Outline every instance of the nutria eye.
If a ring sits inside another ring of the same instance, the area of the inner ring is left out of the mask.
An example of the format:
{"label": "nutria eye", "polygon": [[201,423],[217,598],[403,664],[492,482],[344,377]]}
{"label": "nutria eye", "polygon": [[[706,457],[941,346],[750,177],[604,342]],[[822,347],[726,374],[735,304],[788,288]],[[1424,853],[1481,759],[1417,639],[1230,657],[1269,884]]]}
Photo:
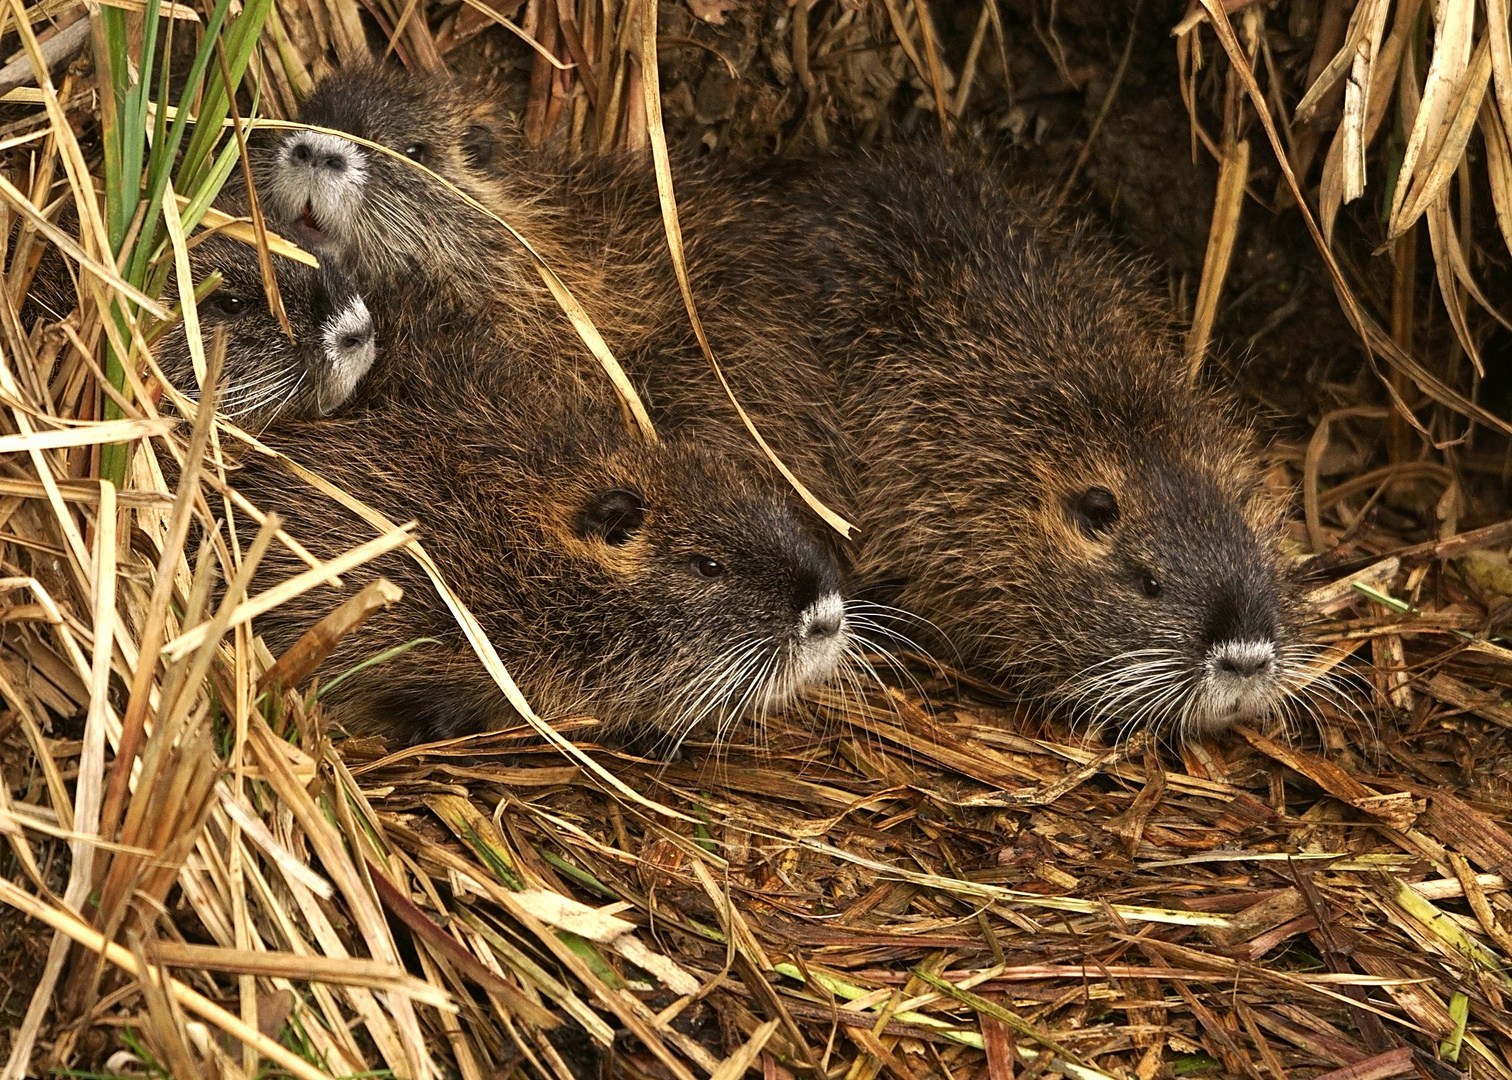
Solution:
{"label": "nutria eye", "polygon": [[1111,530],[1119,519],[1120,513],[1117,498],[1111,491],[1103,487],[1096,486],[1088,489],[1075,498],[1069,505],[1069,512],[1079,529],[1090,539],[1096,539]]}
{"label": "nutria eye", "polygon": [[423,163],[428,155],[428,146],[423,143],[412,143],[404,147],[403,153],[412,160]]}
{"label": "nutria eye", "polygon": [[225,295],[217,298],[216,303],[217,309],[226,315],[238,315],[245,309],[245,301],[235,295]]}
{"label": "nutria eye", "polygon": [[1159,597],[1162,592],[1162,585],[1156,578],[1148,574],[1141,575],[1140,584],[1141,590],[1146,597],[1153,599]]}
{"label": "nutria eye", "polygon": [[725,566],[716,560],[703,556],[697,556],[692,561],[693,568],[701,578],[712,580],[724,576],[727,571]]}

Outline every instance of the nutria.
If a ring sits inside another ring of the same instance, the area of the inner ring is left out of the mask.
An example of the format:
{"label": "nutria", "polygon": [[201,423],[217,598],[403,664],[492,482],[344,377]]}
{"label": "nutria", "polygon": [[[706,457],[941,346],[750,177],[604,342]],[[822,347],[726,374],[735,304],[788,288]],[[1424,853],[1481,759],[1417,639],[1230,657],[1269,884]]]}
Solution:
{"label": "nutria", "polygon": [[[1252,436],[1219,394],[1189,386],[1170,318],[1132,265],[1086,227],[1068,226],[986,164],[932,150],[897,148],[882,154],[774,164],[723,191],[695,182],[684,195],[689,266],[711,340],[733,385],[780,453],[804,459],[815,487],[847,493],[861,530],[854,568],[859,581],[896,590],[896,604],[932,622],[969,665],[1090,724],[1168,724],[1183,737],[1293,708],[1309,649],[1301,640],[1295,589],[1279,547],[1281,512],[1264,487]],[[626,366],[644,373],[653,414],[666,431],[702,430],[731,413],[684,327],[671,324]],[[651,187],[641,198],[645,230],[659,229]],[[626,183],[647,188],[645,173],[628,167]],[[851,467],[847,476],[826,476],[826,460]]]}
{"label": "nutria", "polygon": [[427,167],[490,211],[483,213],[406,161],[321,131],[288,130],[258,144],[252,154],[256,185],[271,218],[308,248],[337,260],[378,309],[396,296],[415,308],[421,300],[435,318],[466,319],[486,314],[490,331],[517,348],[538,336],[574,341],[574,331],[518,241],[490,213],[514,226],[570,288],[612,347],[681,310],[675,285],[645,272],[648,264],[664,264],[666,251],[655,235],[627,234],[634,247],[591,256],[579,244],[581,235],[557,194],[563,167],[529,151],[519,130],[487,97],[438,76],[408,73],[371,63],[346,67],[324,78],[299,110],[298,122],[366,138]]}
{"label": "nutria", "polygon": [[[780,484],[685,439],[646,444],[630,438],[610,401],[601,409],[560,383],[550,388],[525,388],[507,408],[439,388],[421,401],[381,403],[354,415],[282,426],[270,442],[396,520],[419,519],[422,542],[487,633],[535,709],[547,717],[593,714],[615,735],[670,750],[703,720],[725,727],[741,715],[773,712],[833,674],[851,646],[836,564],[812,537]],[[355,583],[382,572],[405,588],[402,610],[375,617],[324,665],[332,676],[379,652],[420,638],[433,639],[340,683],[324,699],[347,727],[421,741],[497,727],[514,717],[423,572],[405,553],[394,553],[347,577]],[[287,527],[324,558],[352,546],[371,530],[271,462],[250,460],[235,483],[257,506],[283,514]],[[276,654],[333,605],[317,592],[281,606],[256,622]],[[259,572],[268,583],[301,567],[275,550]]]}
{"label": "nutria", "polygon": [[[279,292],[295,337],[292,343],[268,305],[256,251],[246,244],[212,232],[194,240],[190,252],[191,269],[197,284],[217,272],[221,283],[197,304],[203,342],[208,349],[217,325],[225,327],[229,335],[217,408],[241,427],[258,431],[278,419],[323,416],[344,404],[374,361],[375,347],[372,319],[361,295],[355,292],[343,274],[329,267],[315,268],[277,255],[272,256]],[[61,256],[50,248],[39,266],[24,315],[45,314],[56,322],[76,305],[76,291]],[[183,323],[176,320],[152,346],[153,356],[170,382],[191,401],[198,397],[198,385]],[[176,277],[170,277],[166,303],[177,303]]]}

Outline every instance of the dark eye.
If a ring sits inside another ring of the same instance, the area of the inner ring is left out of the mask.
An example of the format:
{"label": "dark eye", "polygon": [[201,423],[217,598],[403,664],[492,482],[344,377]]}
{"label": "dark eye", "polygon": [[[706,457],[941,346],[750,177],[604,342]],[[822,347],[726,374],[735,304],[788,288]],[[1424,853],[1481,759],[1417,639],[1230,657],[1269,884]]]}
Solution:
{"label": "dark eye", "polygon": [[692,561],[693,568],[701,578],[712,580],[724,576],[727,571],[725,566],[716,560],[705,556],[696,556]]}
{"label": "dark eye", "polygon": [[1068,512],[1081,532],[1090,539],[1096,539],[1110,531],[1119,519],[1120,513],[1117,499],[1113,492],[1103,487],[1095,486],[1084,491],[1068,504]]}
{"label": "dark eye", "polygon": [[246,305],[244,300],[237,296],[228,294],[216,297],[216,306],[219,311],[227,315],[238,315],[244,310]]}
{"label": "dark eye", "polygon": [[1162,592],[1162,585],[1155,577],[1149,574],[1142,574],[1139,580],[1141,590],[1146,597],[1153,599],[1159,597]]}
{"label": "dark eye", "polygon": [[428,147],[425,143],[410,143],[404,147],[403,153],[409,158],[414,161],[422,163],[425,161],[428,155]]}

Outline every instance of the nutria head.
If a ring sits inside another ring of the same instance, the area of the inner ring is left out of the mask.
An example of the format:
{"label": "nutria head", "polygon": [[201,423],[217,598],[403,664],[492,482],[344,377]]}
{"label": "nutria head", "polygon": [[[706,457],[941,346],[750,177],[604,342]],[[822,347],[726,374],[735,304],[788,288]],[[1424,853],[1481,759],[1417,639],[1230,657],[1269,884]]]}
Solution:
{"label": "nutria head", "polygon": [[1024,486],[1033,514],[1016,550],[1015,589],[1006,599],[1019,609],[1004,618],[1000,659],[1016,679],[1062,708],[1074,721],[1129,729],[1168,725],[1178,737],[1202,735],[1278,712],[1299,683],[1305,650],[1299,639],[1294,584],[1279,549],[1281,508],[1266,492],[1243,430],[1229,423],[1213,401],[1177,385],[1154,391],[1166,399],[1142,408],[1138,380],[1125,380],[1116,403],[1077,393],[1069,413],[1050,406],[1042,453],[1026,447]]}
{"label": "nutria head", "polygon": [[406,161],[338,136],[311,130],[289,130],[258,150],[253,164],[257,187],[268,213],[303,244],[333,257],[366,288],[403,279],[418,271],[427,279],[444,278],[462,293],[501,286],[539,287],[521,274],[512,243],[498,234],[496,224],[410,162],[420,164],[500,214],[516,210],[489,169],[503,153],[506,131],[485,102],[471,99],[447,80],[363,64],[338,71],[319,83],[296,117],[303,124],[345,132],[389,149]]}
{"label": "nutria head", "polygon": [[[483,627],[535,709],[549,718],[592,714],[617,736],[669,751],[703,723],[722,730],[739,718],[776,711],[833,675],[850,646],[836,563],[811,536],[777,483],[700,445],[675,440],[650,446],[629,440],[611,413],[607,423],[522,390],[510,409],[393,404],[352,416],[280,428],[275,444],[396,520],[419,519],[422,542]],[[407,590],[400,609],[373,619],[325,664],[330,674],[417,638],[434,639],[347,680],[324,698],[348,727],[383,731],[410,742],[462,734],[518,722],[430,584],[407,556],[394,555],[350,576],[382,572]],[[325,557],[365,540],[371,530],[264,461],[253,460],[236,484],[257,506],[280,512],[312,550]],[[312,595],[281,606],[257,622],[275,652],[291,644],[333,601]],[[299,568],[275,550],[264,573],[282,576]]]}
{"label": "nutria head", "polygon": [[[219,272],[221,283],[196,306],[207,351],[218,326],[227,331],[227,350],[217,408],[244,428],[259,429],[278,419],[325,416],[349,399],[376,356],[373,322],[363,299],[341,273],[329,268],[318,269],[275,255],[273,261],[279,292],[294,335],[292,342],[268,305],[255,249],[227,237],[210,234],[191,247],[191,264],[196,282]],[[199,393],[182,322],[173,325],[153,347],[153,356],[175,387],[193,400]]]}

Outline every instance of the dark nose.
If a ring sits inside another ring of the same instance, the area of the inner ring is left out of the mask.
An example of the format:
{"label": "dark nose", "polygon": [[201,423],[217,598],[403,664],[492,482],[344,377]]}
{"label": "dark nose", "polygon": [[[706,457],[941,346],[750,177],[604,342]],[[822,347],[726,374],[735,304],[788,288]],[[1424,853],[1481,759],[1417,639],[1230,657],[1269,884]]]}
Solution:
{"label": "dark nose", "polygon": [[311,168],[320,168],[335,172],[343,172],[347,167],[348,163],[344,155],[336,153],[322,153],[307,140],[299,140],[292,145],[289,152],[292,161]]}
{"label": "dark nose", "polygon": [[817,615],[809,624],[807,630],[807,639],[816,641],[834,637],[840,632],[843,622],[842,614],[836,612]]}
{"label": "dark nose", "polygon": [[1268,673],[1274,661],[1274,649],[1270,643],[1248,642],[1230,642],[1220,647],[1216,661],[1219,670],[1241,678],[1252,678]]}

